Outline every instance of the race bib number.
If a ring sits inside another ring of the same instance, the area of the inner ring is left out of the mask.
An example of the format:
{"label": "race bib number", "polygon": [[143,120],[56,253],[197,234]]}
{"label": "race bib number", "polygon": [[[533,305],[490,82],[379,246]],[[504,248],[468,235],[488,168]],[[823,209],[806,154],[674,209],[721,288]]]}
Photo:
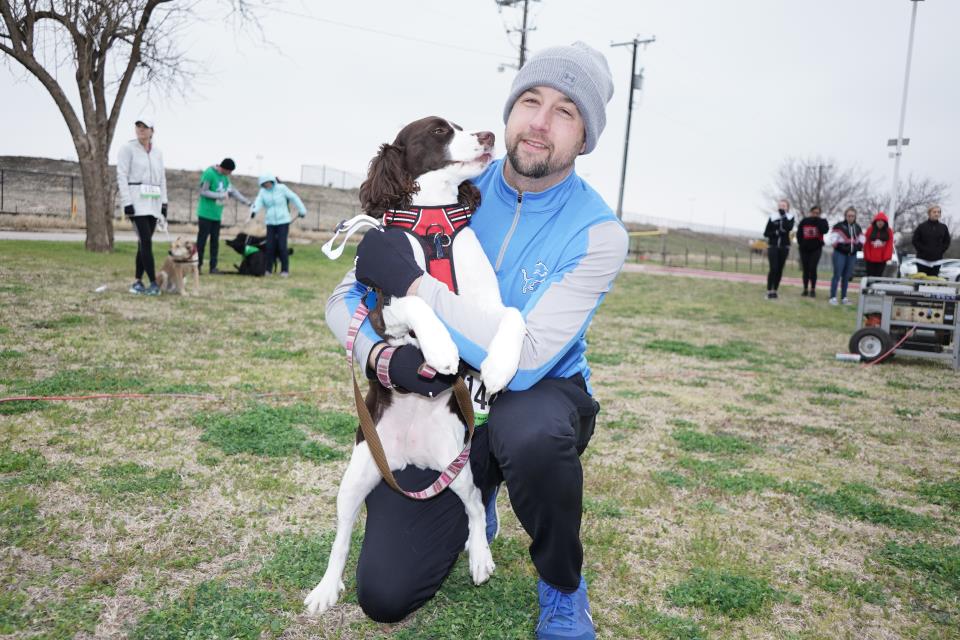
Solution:
{"label": "race bib number", "polygon": [[475,427],[486,423],[489,417],[490,406],[495,400],[498,394],[489,394],[480,376],[479,372],[469,369],[464,377],[464,381],[470,394],[475,416]]}
{"label": "race bib number", "polygon": [[161,191],[160,186],[154,185],[140,184],[140,193],[141,197],[146,198],[155,199],[161,197]]}

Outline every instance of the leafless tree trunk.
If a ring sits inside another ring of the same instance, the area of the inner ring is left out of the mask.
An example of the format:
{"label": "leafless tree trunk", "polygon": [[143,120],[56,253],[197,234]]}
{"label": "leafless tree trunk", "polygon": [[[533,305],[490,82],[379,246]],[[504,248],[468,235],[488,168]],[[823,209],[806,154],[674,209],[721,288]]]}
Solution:
{"label": "leafless tree trunk", "polygon": [[[40,82],[52,97],[65,121],[77,152],[83,182],[87,224],[86,249],[93,251],[112,251],[113,244],[114,177],[108,169],[108,156],[123,102],[134,80],[171,85],[186,81],[190,76],[184,56],[176,48],[176,32],[189,14],[190,3],[172,4],[172,0],[0,0],[0,55],[15,61]],[[79,97],[79,110],[69,99],[55,71],[64,66],[72,67]],[[246,0],[231,0],[234,13],[246,19],[250,14]],[[69,60],[58,58],[64,49],[69,52]]]}
{"label": "leafless tree trunk", "polygon": [[856,206],[866,199],[871,190],[871,179],[867,172],[855,168],[841,169],[834,160],[819,157],[804,159],[789,157],[782,163],[776,174],[773,187],[764,193],[772,208],[778,199],[786,198],[801,218],[815,205],[820,206],[824,216],[835,218],[840,217],[844,208],[850,205]]}
{"label": "leafless tree trunk", "polygon": [[[905,182],[901,181],[898,187],[897,209],[894,213],[894,230],[903,233],[910,235],[920,223],[927,219],[927,209],[934,204],[943,204],[949,196],[949,186],[945,183],[937,182],[928,178],[920,178],[910,175]],[[889,205],[890,195],[886,190],[872,191],[864,203],[864,208],[872,212],[883,211],[890,214],[886,209]]]}

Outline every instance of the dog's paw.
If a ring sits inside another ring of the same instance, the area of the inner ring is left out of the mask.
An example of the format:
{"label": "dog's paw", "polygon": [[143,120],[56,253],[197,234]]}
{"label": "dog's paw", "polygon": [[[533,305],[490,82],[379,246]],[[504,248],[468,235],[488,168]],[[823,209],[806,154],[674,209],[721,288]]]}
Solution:
{"label": "dog's paw", "polygon": [[469,556],[470,567],[472,579],[475,585],[479,585],[489,580],[495,568],[495,564],[489,547],[484,538],[480,544],[475,545],[470,549]]}
{"label": "dog's paw", "polygon": [[324,612],[336,604],[340,593],[345,587],[341,579],[336,577],[332,578],[325,576],[320,582],[308,595],[304,601],[308,615],[316,615]]}
{"label": "dog's paw", "polygon": [[500,391],[505,388],[516,372],[516,364],[506,362],[504,358],[500,357],[496,354],[491,354],[481,363],[481,375],[486,391],[491,395]]}
{"label": "dog's paw", "polygon": [[526,331],[525,324],[521,315],[516,309],[507,308],[501,321],[496,334],[490,344],[487,356],[481,364],[481,375],[487,392],[491,394],[496,393],[505,388],[516,373],[518,367]]}
{"label": "dog's paw", "polygon": [[441,374],[455,374],[459,366],[459,352],[456,345],[445,330],[426,338],[421,336],[419,340],[426,364]]}

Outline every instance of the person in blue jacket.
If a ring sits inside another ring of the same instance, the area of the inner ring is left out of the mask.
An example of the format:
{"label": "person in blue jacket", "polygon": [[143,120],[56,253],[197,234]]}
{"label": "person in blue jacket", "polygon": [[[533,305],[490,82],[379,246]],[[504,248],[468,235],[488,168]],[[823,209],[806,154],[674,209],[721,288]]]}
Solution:
{"label": "person in blue jacket", "polygon": [[298,218],[306,217],[306,209],[301,199],[285,185],[280,183],[273,174],[264,174],[257,180],[261,188],[251,208],[251,219],[262,209],[266,209],[264,217],[267,231],[266,252],[267,276],[272,274],[276,257],[279,257],[281,264],[281,277],[289,277],[288,237],[290,224],[292,220],[288,204],[292,201],[298,211]]}
{"label": "person in blue jacket", "polygon": [[[474,181],[483,198],[470,223],[496,272],[504,304],[521,309],[527,328],[518,373],[491,405],[487,423],[476,430],[470,464],[487,506],[487,536],[492,540],[498,532],[497,491],[505,481],[514,512],[532,540],[528,550],[537,571],[540,610],[537,638],[595,638],[582,568],[583,554],[580,533],[584,478],[579,458],[592,436],[599,405],[592,397],[585,336],[592,318],[624,263],[628,246],[627,232],[603,199],[574,171],[576,157],[592,152],[605,125],[605,109],[614,89],[606,58],[596,50],[579,42],[540,51],[517,73],[503,111],[507,157],[497,160]],[[400,620],[432,598],[464,548],[468,521],[460,498],[448,491],[425,503],[406,499],[382,482],[368,495],[365,539],[357,566],[357,593],[360,606],[372,619],[386,623]],[[464,360],[478,370],[496,327],[495,320],[472,300],[459,297],[417,266],[406,240],[391,232],[368,232],[358,247],[357,262],[328,300],[326,321],[342,344],[352,315],[370,284],[393,296],[416,295],[428,302],[449,329]],[[424,356],[408,344],[394,351],[388,368],[391,384],[416,394],[431,395],[449,389],[450,377],[421,378],[417,372]],[[366,322],[354,351],[372,372],[384,345]],[[395,474],[402,487],[418,490],[432,483],[437,474],[410,466]]]}

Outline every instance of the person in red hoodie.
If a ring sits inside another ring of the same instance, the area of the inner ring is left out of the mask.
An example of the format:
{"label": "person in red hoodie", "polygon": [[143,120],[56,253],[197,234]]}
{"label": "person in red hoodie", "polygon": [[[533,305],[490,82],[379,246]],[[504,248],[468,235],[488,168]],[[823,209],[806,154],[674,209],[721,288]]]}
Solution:
{"label": "person in red hoodie", "polygon": [[883,273],[886,263],[892,258],[894,247],[894,233],[890,227],[888,217],[881,210],[875,217],[865,233],[865,242],[863,248],[863,253],[867,276],[880,277]]}

